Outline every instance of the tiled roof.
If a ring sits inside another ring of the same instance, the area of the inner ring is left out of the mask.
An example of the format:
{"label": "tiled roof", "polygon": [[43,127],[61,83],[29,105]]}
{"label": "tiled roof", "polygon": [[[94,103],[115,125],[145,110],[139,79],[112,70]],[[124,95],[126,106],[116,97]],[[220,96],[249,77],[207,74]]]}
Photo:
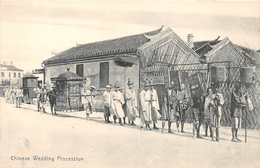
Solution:
{"label": "tiled roof", "polygon": [[10,65],[0,64],[0,67],[6,68],[7,71],[22,71],[24,70],[14,67],[16,66]]}
{"label": "tiled roof", "polygon": [[193,43],[194,47],[191,49],[195,50],[195,51],[204,46],[207,44],[209,44],[209,41],[197,41],[199,42],[195,42]]}
{"label": "tiled roof", "polygon": [[25,78],[39,78],[37,77],[32,74],[26,74],[22,77]]}
{"label": "tiled roof", "polygon": [[163,27],[160,28],[160,29],[153,31],[145,33],[129,36],[119,38],[115,39],[97,42],[80,45],[73,47],[58,54],[42,62],[45,64],[58,63],[65,62],[68,60],[72,60],[86,58],[97,57],[105,55],[128,53],[132,53],[137,51],[138,48],[149,41],[150,40],[144,36],[146,35],[150,35],[150,36],[158,34],[162,29]]}
{"label": "tiled roof", "polygon": [[193,43],[194,47],[192,49],[196,51],[197,50],[204,47],[205,46],[210,45],[208,46],[213,45],[214,45],[220,42],[219,38],[221,37],[219,35],[216,39],[212,40],[202,41],[198,41]]}
{"label": "tiled roof", "polygon": [[260,64],[260,54],[258,53],[257,52],[257,51],[250,49],[246,47],[235,44],[235,45],[247,54],[254,59],[255,59],[256,63],[256,64]]}

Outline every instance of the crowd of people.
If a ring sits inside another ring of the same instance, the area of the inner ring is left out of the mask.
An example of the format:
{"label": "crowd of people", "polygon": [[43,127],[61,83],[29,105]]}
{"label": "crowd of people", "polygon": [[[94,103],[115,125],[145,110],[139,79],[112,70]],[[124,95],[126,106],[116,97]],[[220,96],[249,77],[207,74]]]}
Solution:
{"label": "crowd of people", "polygon": [[16,108],[21,108],[22,99],[23,95],[23,91],[20,85],[19,84],[17,85],[10,85],[12,86],[6,85],[4,89],[3,89],[6,102],[7,103],[15,104],[16,106]]}
{"label": "crowd of people", "polygon": [[[203,124],[205,132],[204,136],[210,136],[213,142],[214,141],[220,142],[220,133],[222,113],[222,109],[225,102],[220,88],[219,84],[213,84],[209,87],[208,87],[206,92],[203,96],[190,98],[186,91],[185,85],[181,83],[180,88],[173,82],[171,82],[171,86],[166,91],[163,99],[163,103],[160,110],[157,92],[154,88],[154,85],[152,81],[146,81],[138,96],[133,87],[134,83],[128,80],[128,88],[124,93],[122,89],[116,81],[112,91],[112,85],[107,85],[106,90],[103,94],[104,102],[104,118],[106,123],[110,123],[117,124],[117,118],[119,121],[119,125],[123,126],[127,124],[125,120],[128,117],[128,125],[136,126],[135,122],[135,118],[140,118],[140,130],[151,130],[153,129],[158,130],[157,123],[158,119],[162,119],[162,126],[161,133],[164,133],[165,124],[168,122],[168,133],[174,133],[171,128],[171,123],[176,122],[177,132],[185,133],[184,128],[184,124],[186,120],[187,110],[191,108],[193,120],[193,138],[203,138],[200,134],[200,128]],[[231,142],[241,142],[237,135],[238,129],[241,128],[242,113],[246,108],[250,100],[247,92],[244,92],[240,83],[236,83],[232,92],[231,101],[231,112],[232,124],[231,128],[232,136]],[[88,93],[87,106],[92,107],[93,102],[93,98],[95,95],[95,87],[91,86],[92,90]],[[110,116],[114,119],[113,123],[109,120]]]}
{"label": "crowd of people", "polygon": [[[171,128],[172,123],[176,121],[177,132],[185,133],[184,126],[186,119],[186,113],[189,108],[191,108],[193,120],[193,138],[203,138],[200,134],[200,128],[203,124],[205,132],[205,136],[210,136],[213,141],[219,141],[219,130],[221,126],[220,122],[222,114],[222,109],[225,102],[218,84],[213,84],[207,88],[207,91],[205,95],[198,97],[189,97],[184,84],[180,84],[180,87],[172,81],[170,87],[165,92],[163,96],[163,102],[160,109],[157,91],[154,88],[153,80],[146,80],[139,94],[133,88],[134,83],[129,78],[127,84],[128,88],[124,91],[117,81],[113,86],[110,84],[106,86],[106,90],[102,94],[104,106],[104,117],[105,123],[112,124],[118,124],[122,126],[128,125],[132,126],[136,126],[135,119],[140,117],[140,130],[160,130],[157,126],[157,121],[161,118],[162,124],[161,133],[165,133],[165,125],[168,121],[168,133],[174,133]],[[231,142],[241,142],[237,135],[239,128],[241,128],[242,113],[248,105],[250,101],[247,91],[244,93],[240,83],[236,83],[231,98],[231,110],[232,124],[231,128],[232,136]],[[57,115],[55,107],[56,103],[56,88],[54,84],[51,90],[47,90],[47,86],[45,83],[42,88],[40,83],[34,90],[37,96],[37,110],[46,113],[46,105],[49,101],[52,114]],[[97,91],[96,87],[92,85],[89,89],[84,89],[82,95],[82,102],[86,115],[86,119],[88,120],[93,111],[93,102]],[[21,88],[16,86],[12,87],[6,86],[4,90],[6,102],[11,103],[16,103],[16,107],[20,109],[21,100],[23,93]],[[109,121],[111,116],[114,121]],[[128,123],[126,123],[126,118],[128,119]]]}

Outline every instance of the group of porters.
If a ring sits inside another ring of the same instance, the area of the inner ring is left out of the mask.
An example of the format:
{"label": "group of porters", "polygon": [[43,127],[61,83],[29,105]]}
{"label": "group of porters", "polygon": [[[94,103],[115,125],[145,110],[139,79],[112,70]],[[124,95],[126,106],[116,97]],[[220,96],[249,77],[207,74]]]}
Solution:
{"label": "group of porters", "polygon": [[[104,106],[104,115],[105,123],[117,124],[117,119],[120,120],[118,124],[122,126],[126,125],[126,118],[128,118],[128,125],[136,126],[135,121],[136,117],[140,118],[140,130],[158,130],[157,123],[158,119],[162,119],[162,126],[161,133],[164,133],[165,123],[168,122],[168,133],[174,133],[171,129],[171,125],[175,120],[178,133],[179,132],[184,133],[184,126],[187,109],[191,107],[193,122],[193,138],[202,138],[200,135],[200,129],[201,125],[204,125],[205,131],[205,136],[208,136],[208,129],[209,131],[209,135],[213,141],[219,142],[219,136],[220,122],[222,114],[222,107],[224,103],[224,99],[219,87],[219,84],[212,83],[210,87],[207,88],[206,94],[200,97],[193,98],[192,103],[188,103],[190,102],[184,83],[179,87],[172,81],[170,86],[167,90],[163,99],[163,103],[160,110],[157,92],[154,88],[154,82],[146,80],[144,85],[138,96],[133,87],[134,82],[128,79],[128,87],[124,92],[117,81],[113,87],[113,91],[111,85],[106,85],[106,90],[103,94]],[[241,83],[236,83],[231,97],[232,137],[231,142],[241,142],[237,135],[238,129],[241,128],[242,113],[247,107],[249,102],[251,101],[246,91],[244,91]],[[83,102],[86,113],[86,119],[89,120],[89,116],[92,112],[93,98],[95,95],[96,87],[92,85],[88,91],[87,89],[83,97]],[[113,116],[113,122],[110,121],[110,116]]]}
{"label": "group of porters", "polygon": [[[133,83],[129,78],[127,84],[128,87],[124,93],[122,88],[117,81],[112,90],[112,85],[107,85],[106,90],[103,94],[104,106],[104,118],[106,123],[112,123],[116,124],[118,119],[121,126],[126,125],[126,118],[128,118],[128,124],[132,126],[136,126],[135,121],[136,117],[140,118],[140,130],[158,130],[157,123],[158,119],[162,119],[162,126],[161,133],[164,133],[165,124],[168,120],[168,133],[174,133],[171,129],[171,125],[175,120],[178,133],[179,132],[184,133],[184,125],[186,117],[186,112],[190,106],[191,107],[193,122],[193,138],[202,138],[200,135],[200,128],[202,124],[205,129],[205,136],[208,136],[208,132],[213,141],[219,141],[219,136],[220,122],[222,114],[222,107],[224,103],[223,95],[220,91],[219,85],[216,83],[207,88],[206,92],[207,93],[200,97],[194,97],[191,102],[186,90],[184,84],[180,84],[180,87],[172,81],[169,88],[165,92],[160,110],[157,92],[154,88],[154,82],[146,80],[139,94],[133,88],[134,81]],[[233,91],[232,89],[231,102],[231,113],[232,123],[231,127],[232,133],[232,142],[242,142],[237,138],[238,129],[241,128],[242,113],[247,108],[253,109],[252,103],[246,90],[242,86],[240,82],[236,82]],[[49,92],[47,89],[47,85],[45,83],[43,87],[40,85],[34,89],[37,95],[37,105],[38,111],[42,111],[45,113],[46,102],[49,101],[52,114],[57,115],[55,108],[56,102],[56,88],[54,84]],[[86,112],[86,119],[89,120],[89,116],[93,110],[93,101],[97,91],[96,87],[92,85],[88,90],[86,89],[82,95],[82,103]],[[113,118],[113,123],[109,119],[111,115]],[[17,87],[17,96],[19,96],[19,92]],[[5,93],[9,93],[7,88]],[[19,103],[16,107],[20,107]]]}

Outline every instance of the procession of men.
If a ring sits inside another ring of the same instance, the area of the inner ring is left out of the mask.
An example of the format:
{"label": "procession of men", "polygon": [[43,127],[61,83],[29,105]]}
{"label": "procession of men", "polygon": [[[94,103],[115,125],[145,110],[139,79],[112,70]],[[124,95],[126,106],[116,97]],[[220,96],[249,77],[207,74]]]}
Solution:
{"label": "procession of men", "polygon": [[[86,120],[90,120],[91,114],[93,113],[95,97],[98,94],[103,97],[104,111],[103,109],[105,123],[123,126],[137,126],[136,119],[140,119],[140,131],[160,130],[157,126],[158,120],[162,121],[161,133],[165,134],[165,126],[168,121],[168,133],[172,134],[176,133],[172,129],[172,124],[176,121],[176,132],[185,133],[184,129],[184,125],[189,108],[192,113],[193,125],[192,138],[196,139],[197,138],[202,139],[201,126],[203,126],[205,132],[204,137],[210,136],[212,141],[220,142],[220,133],[222,110],[224,103],[224,99],[220,89],[219,83],[213,83],[207,88],[206,93],[199,97],[189,97],[186,87],[183,83],[178,85],[173,81],[170,82],[170,86],[166,89],[162,96],[162,104],[160,108],[158,95],[153,80],[145,80],[139,93],[134,90],[133,87],[135,83],[128,78],[125,91],[117,80],[114,85],[108,84],[105,91],[98,93],[97,88],[93,85],[84,87],[81,96],[83,108],[86,114]],[[231,105],[232,129],[231,128],[232,137],[231,142],[242,142],[237,136],[238,131],[241,127],[242,115],[243,110],[245,110],[248,101],[250,101],[249,95],[243,91],[242,85],[240,83],[236,83],[232,92],[231,99]],[[50,110],[53,115],[57,115],[55,107],[56,103],[56,86],[52,85],[49,91],[46,84],[40,84],[33,90],[36,94],[36,106],[38,111],[41,112],[46,113],[46,107],[49,101],[50,106]],[[7,85],[4,90],[6,102],[12,103],[16,102],[16,107],[20,109],[23,93],[22,88],[15,86],[10,88]],[[208,129],[210,133],[208,135]]]}

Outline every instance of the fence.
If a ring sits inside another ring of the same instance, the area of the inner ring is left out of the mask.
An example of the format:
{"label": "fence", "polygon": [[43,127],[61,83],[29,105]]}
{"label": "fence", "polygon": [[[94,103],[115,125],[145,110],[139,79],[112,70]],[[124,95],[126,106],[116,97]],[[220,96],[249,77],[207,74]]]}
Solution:
{"label": "fence", "polygon": [[[187,66],[177,65],[168,65],[158,64],[143,69],[140,74],[140,80],[141,86],[146,79],[153,79],[155,84],[155,88],[157,89],[160,105],[162,105],[162,100],[166,90],[167,84],[164,83],[170,82],[164,78],[164,74],[165,69],[169,68],[170,73],[174,74],[175,71],[175,79],[179,84],[184,83],[186,87],[186,90],[189,96],[191,95],[190,86],[189,80],[192,75],[197,74],[199,83],[202,91],[206,92],[206,89],[210,82],[210,66],[217,66],[221,65],[226,67],[227,71],[226,70],[227,81],[220,84],[219,86],[219,90],[223,95],[225,102],[223,106],[222,111],[221,126],[231,126],[231,114],[230,110],[231,104],[231,97],[234,86],[236,82],[239,82],[240,78],[240,67],[230,67],[229,61],[225,62],[217,62],[205,64],[196,64]],[[247,113],[247,119],[246,123],[248,129],[260,129],[260,104],[259,100],[260,98],[259,89],[258,84],[259,86],[259,74],[256,73],[255,77],[257,82],[253,85],[248,88],[248,94],[254,106],[254,110],[250,111],[246,110],[243,114],[242,121],[242,128],[245,128],[245,113]],[[192,108],[190,107],[186,114],[187,120],[186,122],[191,123],[192,121]],[[171,76],[174,78],[174,75]]]}

